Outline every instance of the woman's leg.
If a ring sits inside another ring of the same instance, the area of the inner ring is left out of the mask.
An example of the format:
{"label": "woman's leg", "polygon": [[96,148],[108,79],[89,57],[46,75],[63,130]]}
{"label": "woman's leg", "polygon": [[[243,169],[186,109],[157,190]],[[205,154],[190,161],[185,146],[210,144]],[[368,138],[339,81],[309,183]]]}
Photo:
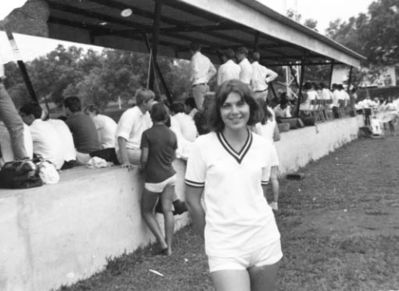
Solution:
{"label": "woman's leg", "polygon": [[251,291],[275,291],[275,285],[280,262],[275,263],[275,264],[256,267],[252,267],[248,270],[250,278],[251,286]]}
{"label": "woman's leg", "polygon": [[216,291],[252,291],[250,283],[250,277],[247,270],[221,270],[219,271],[211,272],[211,277]]}
{"label": "woman's leg", "polygon": [[167,249],[168,247],[157,221],[155,217],[154,208],[159,196],[159,193],[154,193],[144,189],[144,190],[141,201],[141,207],[142,215],[144,219],[151,231],[154,235],[159,243],[162,249]]}
{"label": "woman's leg", "polygon": [[174,198],[175,196],[174,185],[168,185],[164,190],[161,196],[162,205],[162,209],[164,217],[164,225],[165,229],[166,243],[168,248],[167,252],[167,256],[172,254],[172,244],[174,229],[174,219],[172,207]]}

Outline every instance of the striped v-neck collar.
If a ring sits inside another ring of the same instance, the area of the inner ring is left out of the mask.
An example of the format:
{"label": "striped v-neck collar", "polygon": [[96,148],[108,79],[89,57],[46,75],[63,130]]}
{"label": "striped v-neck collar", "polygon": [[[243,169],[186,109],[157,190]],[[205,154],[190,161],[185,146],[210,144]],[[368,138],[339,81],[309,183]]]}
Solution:
{"label": "striped v-neck collar", "polygon": [[239,163],[241,163],[251,146],[253,137],[252,138],[252,134],[248,129],[248,136],[246,141],[243,146],[239,152],[236,152],[227,141],[224,136],[222,132],[217,132],[217,136],[221,144],[228,153]]}

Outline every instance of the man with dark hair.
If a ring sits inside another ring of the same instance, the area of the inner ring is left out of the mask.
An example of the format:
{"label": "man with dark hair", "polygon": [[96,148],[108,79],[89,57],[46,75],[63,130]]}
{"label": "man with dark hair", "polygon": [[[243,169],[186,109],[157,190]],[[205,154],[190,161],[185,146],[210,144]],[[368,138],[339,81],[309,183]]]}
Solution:
{"label": "man with dark hair", "polygon": [[75,96],[70,96],[72,97],[67,97],[64,101],[64,105],[67,117],[66,123],[70,129],[72,133],[75,146],[78,153],[77,157],[79,161],[83,162],[87,162],[90,158],[89,153],[100,150],[100,146],[96,129],[94,124],[90,117],[81,111],[81,102],[79,98]]}
{"label": "man with dark hair", "polygon": [[240,71],[239,80],[248,85],[250,85],[252,74],[252,67],[250,63],[247,58],[248,54],[248,51],[246,47],[241,47],[237,49],[236,53],[236,57],[239,65],[241,69]]}
{"label": "man with dark hair", "polygon": [[190,50],[192,54],[191,63],[191,71],[192,93],[196,103],[198,110],[202,109],[203,104],[205,95],[209,90],[208,82],[216,73],[216,68],[211,62],[209,58],[202,54],[200,45],[196,43],[191,43]]}
{"label": "man with dark hair", "polygon": [[268,92],[268,84],[273,81],[278,77],[278,74],[264,66],[259,63],[260,57],[260,52],[253,52],[252,73],[251,82],[251,86],[254,92],[254,97],[257,99],[261,99],[265,101],[267,100]]}
{"label": "man with dark hair", "polygon": [[64,159],[63,144],[61,140],[55,127],[50,123],[41,119],[42,115],[42,109],[39,104],[35,103],[28,103],[20,108],[20,115],[24,122],[29,126],[32,138],[33,144],[33,153],[40,156],[49,161],[53,163],[57,169],[60,169],[64,163]]}
{"label": "man with dark hair", "polygon": [[222,52],[222,58],[225,62],[219,67],[218,71],[217,80],[217,84],[220,85],[224,82],[233,79],[239,79],[241,69],[240,67],[234,60],[235,55],[233,50],[230,48]]}

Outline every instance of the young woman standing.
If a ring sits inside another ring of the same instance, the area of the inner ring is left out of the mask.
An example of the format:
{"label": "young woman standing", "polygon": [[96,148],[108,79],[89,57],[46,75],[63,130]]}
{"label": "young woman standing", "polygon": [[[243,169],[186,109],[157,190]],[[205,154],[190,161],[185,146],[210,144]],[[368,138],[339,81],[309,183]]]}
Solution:
{"label": "young woman standing", "polygon": [[258,107],[248,86],[237,80],[230,80],[222,84],[217,90],[215,103],[210,115],[210,124],[213,131],[197,138],[188,161],[185,182],[187,186],[186,198],[192,218],[194,227],[199,234],[205,237],[205,247],[212,279],[217,291],[274,290],[279,262],[282,257],[279,233],[272,210],[265,198],[265,186],[269,180],[271,167],[278,158],[272,143],[253,133],[248,128],[256,123],[255,117]]}

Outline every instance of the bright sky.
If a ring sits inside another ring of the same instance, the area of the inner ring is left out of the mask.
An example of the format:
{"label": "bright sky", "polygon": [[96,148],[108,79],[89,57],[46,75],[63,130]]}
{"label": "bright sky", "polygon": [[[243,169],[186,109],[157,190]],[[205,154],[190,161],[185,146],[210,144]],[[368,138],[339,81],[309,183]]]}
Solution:
{"label": "bright sky", "polygon": [[317,27],[320,33],[324,33],[326,28],[329,26],[329,22],[333,21],[339,18],[346,21],[352,16],[356,16],[360,13],[367,13],[369,4],[378,0],[305,0],[256,0],[262,3],[278,12],[285,15],[285,11],[289,9],[295,10],[297,6],[298,11],[302,16],[302,20],[310,18],[314,19],[318,21]]}
{"label": "bright sky", "polygon": [[[361,12],[367,12],[367,8],[374,1],[372,0],[286,0],[258,0],[258,1],[275,10],[285,15],[285,11],[290,8],[293,9],[298,8],[298,12],[302,15],[302,20],[310,18],[317,20],[318,24],[317,27],[322,34],[328,26],[329,22],[339,18],[346,20],[352,16],[356,16]],[[38,56],[44,55],[55,48],[60,43],[67,45],[72,43],[57,41],[42,38],[39,42],[33,38],[16,34],[15,38],[21,52],[22,59],[26,61],[31,60]],[[10,46],[4,33],[0,33],[0,62],[4,63],[9,61],[14,60]],[[10,13],[15,8],[22,6],[26,0],[2,0],[0,3],[0,19],[2,19]],[[90,46],[83,46],[87,48]]]}

